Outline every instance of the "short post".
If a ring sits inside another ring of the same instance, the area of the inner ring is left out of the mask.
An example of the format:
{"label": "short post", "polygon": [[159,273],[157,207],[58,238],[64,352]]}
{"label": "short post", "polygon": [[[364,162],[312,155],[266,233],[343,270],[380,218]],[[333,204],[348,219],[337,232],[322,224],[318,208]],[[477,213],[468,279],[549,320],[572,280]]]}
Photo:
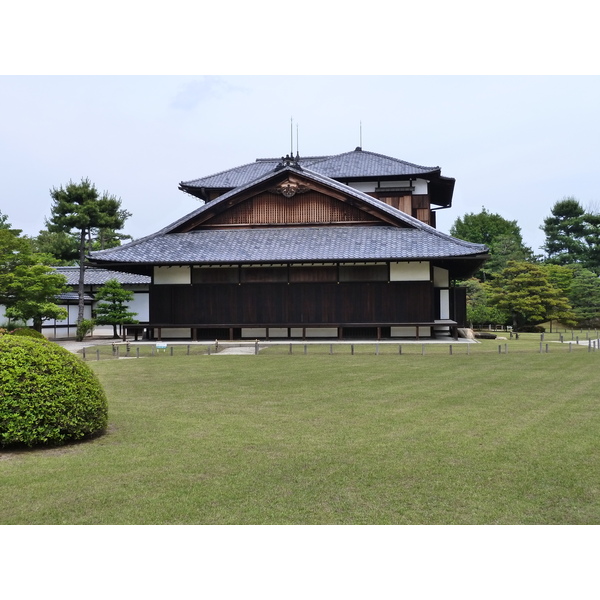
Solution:
{"label": "short post", "polygon": [[453,348],[451,343],[449,346],[449,354],[452,355],[453,353]]}
{"label": "short post", "polygon": [[508,352],[508,344],[505,344],[504,346],[505,350],[505,354],[509,353]]}
{"label": "short post", "polygon": [[334,345],[330,344],[329,349],[329,354],[332,355],[333,353],[333,346]]}
{"label": "short post", "polygon": [[572,342],[569,342],[569,352],[572,352]]}
{"label": "short post", "polygon": [[119,358],[120,348],[118,345],[116,348],[116,354],[117,358]]}
{"label": "short post", "polygon": [[402,355],[402,346],[403,345],[399,344],[399,355]]}
{"label": "short post", "polygon": [[547,342],[545,346],[546,350],[546,353],[550,352],[549,351],[549,345]]}
{"label": "short post", "polygon": [[170,348],[170,356],[173,356],[174,346],[171,345]]}
{"label": "short post", "polygon": [[137,347],[136,348],[136,358],[138,358],[139,360],[140,354],[140,350],[139,346]]}
{"label": "short post", "polygon": [[130,354],[130,343],[128,340],[126,343],[126,355],[129,356]]}
{"label": "short post", "polygon": [[255,355],[258,355],[259,351],[259,343],[257,339],[255,342]]}
{"label": "short post", "polygon": [[467,355],[470,355],[470,343],[467,343]]}
{"label": "short post", "polygon": [[99,349],[96,349],[96,356],[98,362],[100,359],[100,353]]}
{"label": "short post", "polygon": [[219,345],[218,340],[217,338],[215,341],[215,353],[218,353],[218,349]]}
{"label": "short post", "polygon": [[378,355],[379,355],[379,343],[376,343],[376,350],[375,354]]}
{"label": "short post", "polygon": [[190,346],[188,343],[187,348],[187,355],[191,354],[190,353]]}
{"label": "short post", "polygon": [[291,342],[289,345],[289,354],[291,355],[293,352],[293,345]]}
{"label": "short post", "polygon": [[500,344],[498,347],[498,353],[501,354],[502,352],[502,347]]}
{"label": "short post", "polygon": [[306,356],[307,352],[307,344],[304,344],[304,353]]}
{"label": "short post", "polygon": [[354,355],[354,344],[351,344],[351,355]]}
{"label": "short post", "polygon": [[425,353],[425,344],[422,344],[422,354],[424,357]]}
{"label": "short post", "polygon": [[210,344],[207,348],[207,354],[210,355],[211,355],[211,348]]}
{"label": "short post", "polygon": [[540,340],[539,353],[542,353],[543,348],[542,347],[543,345],[541,341]]}
{"label": "short post", "polygon": [[84,346],[82,350],[83,359],[85,362],[86,358],[86,350]]}
{"label": "short post", "polygon": [[576,336],[576,344],[579,345],[579,336]]}

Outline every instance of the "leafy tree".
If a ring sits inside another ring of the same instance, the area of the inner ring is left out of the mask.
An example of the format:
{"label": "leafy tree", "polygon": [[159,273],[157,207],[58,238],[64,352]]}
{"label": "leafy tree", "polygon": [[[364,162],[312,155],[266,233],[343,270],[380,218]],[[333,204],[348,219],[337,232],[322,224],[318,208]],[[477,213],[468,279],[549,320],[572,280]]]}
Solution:
{"label": "leafy tree", "polygon": [[480,279],[484,280],[502,270],[510,260],[523,261],[535,260],[533,251],[523,243],[521,230],[516,221],[510,221],[497,214],[488,212],[483,206],[481,213],[468,213],[456,220],[449,231],[452,236],[471,242],[487,245],[490,251],[490,259],[476,275]]}
{"label": "leafy tree", "polygon": [[118,338],[117,326],[121,326],[125,323],[134,323],[138,322],[133,318],[138,314],[128,311],[127,302],[133,300],[134,296],[133,292],[124,289],[116,279],[109,279],[97,292],[95,298],[105,302],[99,302],[96,306],[96,322],[100,324],[113,326],[113,334],[114,338]]}
{"label": "leafy tree", "polygon": [[480,327],[487,324],[502,324],[507,322],[509,314],[490,304],[490,285],[486,282],[482,282],[475,278],[472,278],[459,284],[467,288],[467,319],[470,323],[471,327],[476,326]]}
{"label": "leafy tree", "polygon": [[491,303],[500,309],[506,311],[511,315],[513,328],[517,329],[527,324],[533,324],[548,320],[557,319],[567,325],[574,325],[575,319],[571,305],[561,290],[551,284],[545,271],[541,266],[525,262],[510,261],[507,266],[491,283],[492,294],[490,299]]}
{"label": "leafy tree", "polygon": [[571,303],[579,325],[581,326],[596,327],[600,326],[600,279],[597,274],[587,269],[581,268],[572,269],[573,276],[569,292],[569,299]]}
{"label": "leafy tree", "polygon": [[585,266],[600,275],[600,213],[596,212],[587,212],[586,215],[587,227],[587,231],[585,236],[585,240],[587,244],[587,253]]}
{"label": "leafy tree", "polygon": [[565,266],[554,264],[543,264],[545,265],[540,265],[546,274],[550,283],[561,291],[565,297],[568,297],[570,292],[574,276],[574,265]]}
{"label": "leafy tree", "polygon": [[51,212],[51,218],[47,221],[48,231],[53,232],[76,233],[78,238],[80,272],[78,290],[78,323],[84,319],[84,278],[86,241],[91,240],[92,233],[98,230],[112,230],[117,231],[123,228],[124,222],[131,214],[121,208],[121,200],[107,193],[100,195],[95,186],[87,179],[82,179],[80,183],[76,184],[71,181],[65,187],[53,188],[50,193],[53,200]]}
{"label": "leafy tree", "polygon": [[4,214],[0,210],[0,229],[11,229],[12,227],[10,223],[8,223],[8,216]]}
{"label": "leafy tree", "polygon": [[78,240],[73,236],[68,234],[63,231],[55,231],[41,230],[37,237],[30,238],[35,252],[45,255],[47,263],[56,266],[63,266],[76,264],[79,253],[79,247]]}
{"label": "leafy tree", "polygon": [[34,265],[20,265],[5,278],[5,295],[1,302],[6,306],[5,315],[11,319],[27,321],[32,318],[35,331],[41,332],[43,321],[49,319],[63,319],[67,317],[67,310],[57,305],[57,296],[68,290],[65,277],[55,271],[50,267],[40,264]]}
{"label": "leafy tree", "polygon": [[30,242],[25,238],[21,237],[12,230],[6,229],[0,229],[0,303],[6,307],[5,313],[10,319],[25,320],[32,319],[34,327],[37,331],[41,331],[42,321],[53,318],[60,319],[67,317],[66,309],[57,306],[57,296],[67,290],[65,277],[49,267],[42,264],[39,256],[32,252]]}
{"label": "leafy tree", "polygon": [[468,213],[461,217],[457,218],[450,230],[451,235],[460,239],[474,243],[485,244],[489,246],[493,243],[496,238],[507,235],[515,239],[522,245],[522,237],[520,228],[516,221],[509,221],[498,214],[490,213],[482,206],[482,210],[479,214],[472,213]]}

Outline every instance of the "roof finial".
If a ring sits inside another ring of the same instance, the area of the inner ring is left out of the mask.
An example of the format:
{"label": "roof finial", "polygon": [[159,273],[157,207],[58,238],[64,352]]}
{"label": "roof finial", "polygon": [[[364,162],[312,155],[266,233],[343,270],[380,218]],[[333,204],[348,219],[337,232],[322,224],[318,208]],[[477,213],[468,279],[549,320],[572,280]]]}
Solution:
{"label": "roof finial", "polygon": [[359,121],[359,147],[362,151],[362,121]]}
{"label": "roof finial", "polygon": [[291,117],[290,120],[290,157],[293,157],[293,117]]}

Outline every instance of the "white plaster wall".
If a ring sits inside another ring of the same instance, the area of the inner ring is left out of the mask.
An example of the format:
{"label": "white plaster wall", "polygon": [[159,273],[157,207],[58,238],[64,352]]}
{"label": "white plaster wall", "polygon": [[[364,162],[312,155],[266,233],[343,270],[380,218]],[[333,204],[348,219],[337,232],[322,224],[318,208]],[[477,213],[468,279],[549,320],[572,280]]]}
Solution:
{"label": "white plaster wall", "polygon": [[414,262],[394,262],[390,263],[390,281],[430,281],[430,263],[427,261],[416,261]]}
{"label": "white plaster wall", "polygon": [[408,181],[403,180],[405,181],[381,181],[380,184],[380,188],[394,188],[403,187],[410,188],[412,184]]}
{"label": "white plaster wall", "polygon": [[365,193],[374,192],[376,188],[376,182],[350,182],[348,185],[353,188]]}
{"label": "white plaster wall", "polygon": [[[306,328],[306,337],[316,338],[323,337],[338,337],[338,332],[337,328]],[[303,332],[302,328],[292,328],[291,333],[292,337],[302,337]]]}
{"label": "white plaster wall", "polygon": [[241,338],[266,338],[266,328],[241,328]]}
{"label": "white plaster wall", "polygon": [[129,311],[137,313],[135,319],[139,321],[149,321],[149,292],[138,292],[134,294],[134,299],[128,305],[128,309]]}
{"label": "white plaster wall", "polygon": [[449,273],[447,269],[437,267],[433,267],[433,279],[435,287],[449,287]]}
{"label": "white plaster wall", "polygon": [[413,192],[415,194],[427,194],[428,192],[428,183],[426,180],[420,179],[416,179],[418,180],[413,181],[414,188],[415,188]]}
{"label": "white plaster wall", "polygon": [[[391,337],[407,337],[412,338],[416,337],[416,327],[391,327],[390,330]],[[426,337],[431,336],[431,327],[419,327],[419,337]]]}
{"label": "white plaster wall", "polygon": [[172,267],[156,266],[154,268],[154,276],[153,283],[158,285],[173,284],[191,284],[191,271],[189,266],[174,266]]}
{"label": "white plaster wall", "polygon": [[[191,329],[187,328],[161,328],[161,338],[182,338],[191,339]],[[154,333],[155,337],[158,333],[158,330],[155,328]]]}
{"label": "white plaster wall", "polygon": [[440,319],[450,319],[450,305],[449,290],[443,288],[440,292]]}

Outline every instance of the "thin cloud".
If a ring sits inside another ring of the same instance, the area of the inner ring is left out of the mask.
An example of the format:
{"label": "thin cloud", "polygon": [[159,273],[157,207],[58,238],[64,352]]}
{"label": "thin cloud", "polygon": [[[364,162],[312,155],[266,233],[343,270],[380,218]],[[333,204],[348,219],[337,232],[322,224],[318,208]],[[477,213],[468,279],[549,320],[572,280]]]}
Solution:
{"label": "thin cloud", "polygon": [[220,98],[229,93],[237,91],[242,91],[243,88],[232,85],[223,78],[215,76],[206,76],[186,83],[182,86],[171,103],[171,107],[175,109],[188,111],[193,110],[209,100]]}

